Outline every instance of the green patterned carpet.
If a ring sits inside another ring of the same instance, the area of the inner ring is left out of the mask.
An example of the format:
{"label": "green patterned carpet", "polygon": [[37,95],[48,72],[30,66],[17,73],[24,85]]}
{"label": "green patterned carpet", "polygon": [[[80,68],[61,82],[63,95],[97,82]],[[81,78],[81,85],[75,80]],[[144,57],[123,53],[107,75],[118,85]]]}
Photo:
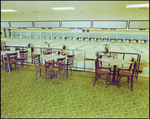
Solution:
{"label": "green patterned carpet", "polygon": [[120,83],[121,87],[119,88],[114,85],[110,85],[106,88],[105,81],[103,77],[97,81],[95,86],[93,86],[95,74],[91,72],[83,72],[73,71],[73,76],[69,71],[69,77],[64,81],[62,77],[60,84],[58,84],[59,78],[53,78],[51,82],[50,80],[45,81],[44,71],[43,70],[41,78],[38,74],[38,78],[39,79],[35,80],[36,74],[35,67],[31,65],[28,69],[25,65],[22,71],[19,65],[19,74],[16,70],[11,71],[11,76],[8,72],[2,71],[3,67],[1,67],[1,118],[55,118],[53,117],[60,118],[86,117],[105,118],[120,117],[127,118],[149,118],[149,80],[143,79],[134,79],[133,86],[133,92],[131,91],[130,84],[128,84],[126,78],[122,78]]}

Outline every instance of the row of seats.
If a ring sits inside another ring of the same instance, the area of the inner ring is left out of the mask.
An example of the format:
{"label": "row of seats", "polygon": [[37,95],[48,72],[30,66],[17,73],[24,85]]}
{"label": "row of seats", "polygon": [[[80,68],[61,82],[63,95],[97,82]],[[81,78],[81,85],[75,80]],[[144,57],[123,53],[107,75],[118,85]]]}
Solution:
{"label": "row of seats", "polygon": [[[67,69],[67,78],[68,76],[68,67],[70,67],[71,74],[72,76],[72,72],[73,60],[75,55],[67,55],[67,59],[67,63],[65,63],[65,58],[66,60],[65,56],[64,58],[57,58],[57,61],[54,61],[54,65],[53,67],[52,62],[51,60],[47,61],[46,60],[44,64],[41,64],[41,58],[40,54],[36,54],[38,55],[34,55],[34,62],[36,69],[36,80],[37,78],[37,73],[38,73],[37,69],[39,69],[40,71],[40,77],[41,75],[41,71],[43,68],[45,71],[45,80],[47,80],[47,75],[46,73],[49,68],[49,76],[51,80],[52,75],[51,77],[51,72],[54,71],[56,76],[57,76],[58,73],[59,81],[60,84],[60,71],[64,72],[63,73],[63,77],[65,81],[65,69]],[[45,55],[51,55],[52,53],[51,51],[47,51],[42,53]]]}
{"label": "row of seats", "polygon": [[[8,65],[9,74],[11,74],[10,71],[12,67],[12,64],[16,65],[15,66],[15,68],[18,72],[19,74],[18,65],[18,61],[22,62],[21,63],[22,68],[23,70],[23,63],[26,62],[29,69],[28,62],[28,51],[19,51],[20,55],[19,59],[17,56],[17,51],[16,53],[12,53],[6,54],[7,55],[3,58],[3,55],[2,58],[3,60],[4,59],[3,61],[2,59],[6,72],[7,71],[7,67]],[[10,51],[10,49],[6,49],[3,51]]]}
{"label": "row of seats", "polygon": [[[59,58],[53,63],[56,65],[52,66],[52,61],[50,61],[50,60],[46,62],[46,60],[44,64],[41,64],[41,58],[40,54],[36,54],[38,55],[34,55],[34,62],[36,69],[36,80],[37,78],[37,71],[38,73],[37,69],[40,69],[40,77],[41,75],[41,70],[44,69],[45,71],[45,78],[47,81],[47,77],[46,73],[48,68],[49,68],[49,75],[51,80],[51,71],[55,71],[58,75],[59,79],[59,84],[60,82],[60,71],[62,70],[64,71],[63,74],[65,80],[65,69],[67,69],[67,78],[68,76],[68,67],[70,67],[71,73],[72,76],[72,71],[73,59],[75,55],[67,55],[67,63],[65,63],[65,58]],[[3,62],[6,71],[7,71],[7,67],[8,65],[9,75],[12,67],[12,64],[16,65],[15,66],[15,68],[18,72],[19,74],[18,63],[16,62],[20,61],[21,63],[22,68],[23,70],[23,66],[24,60],[27,64],[27,65],[29,69],[28,62],[28,51],[26,50],[24,51],[19,51],[20,55],[19,59],[17,56],[17,51],[16,53],[12,53],[6,54],[7,55],[3,58],[1,58],[5,60]],[[44,51],[43,54],[46,55],[50,55],[53,53],[50,51]],[[5,49],[5,51],[10,51],[10,49]]]}

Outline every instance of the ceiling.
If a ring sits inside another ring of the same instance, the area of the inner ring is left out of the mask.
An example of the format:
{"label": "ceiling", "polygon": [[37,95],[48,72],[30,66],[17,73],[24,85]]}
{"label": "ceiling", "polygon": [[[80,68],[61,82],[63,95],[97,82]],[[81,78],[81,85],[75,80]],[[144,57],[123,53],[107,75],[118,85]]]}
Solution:
{"label": "ceiling", "polygon": [[[8,12],[10,13],[5,12],[1,12],[1,21],[41,21],[60,20],[149,20],[149,7],[147,8],[126,8],[126,5],[135,4],[140,4],[149,3],[149,1],[1,1],[1,9],[12,9],[17,11],[19,12]],[[51,9],[51,7],[73,7],[76,9],[74,10],[67,10],[59,11],[61,10],[56,11]]]}

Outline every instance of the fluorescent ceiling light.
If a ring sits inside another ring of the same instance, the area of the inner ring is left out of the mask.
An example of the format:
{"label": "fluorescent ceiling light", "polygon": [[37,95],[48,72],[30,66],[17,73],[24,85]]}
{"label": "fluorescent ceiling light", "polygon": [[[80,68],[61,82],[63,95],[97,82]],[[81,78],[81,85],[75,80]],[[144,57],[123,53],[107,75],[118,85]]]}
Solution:
{"label": "fluorescent ceiling light", "polygon": [[50,9],[57,10],[71,10],[75,8],[72,7],[54,7]]}
{"label": "fluorescent ceiling light", "polygon": [[1,12],[18,12],[16,10],[8,9],[1,9]]}
{"label": "fluorescent ceiling light", "polygon": [[127,5],[126,8],[130,8],[139,7],[149,7],[149,4],[136,4],[134,5]]}

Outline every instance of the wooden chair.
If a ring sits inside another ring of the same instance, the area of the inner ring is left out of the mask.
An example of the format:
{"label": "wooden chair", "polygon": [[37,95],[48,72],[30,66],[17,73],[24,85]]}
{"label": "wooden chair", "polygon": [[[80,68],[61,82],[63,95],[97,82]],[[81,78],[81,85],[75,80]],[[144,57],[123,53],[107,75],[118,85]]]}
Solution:
{"label": "wooden chair", "polygon": [[[117,80],[119,75],[120,70],[126,71],[130,71],[133,63],[131,63],[129,67],[126,67],[122,66],[117,68]],[[133,62],[134,60],[135,59],[130,60]]]}
{"label": "wooden chair", "polygon": [[63,76],[65,81],[65,58],[58,58],[57,61],[58,63],[57,64],[59,65],[55,66],[49,67],[49,75],[51,80],[51,71],[55,71],[56,73],[55,72],[56,76],[58,73],[59,79],[59,84],[60,82],[60,70],[64,71],[63,72]]}
{"label": "wooden chair", "polygon": [[[105,65],[104,65],[101,63],[103,62],[98,60],[100,65],[99,68],[101,69],[105,69],[109,70],[110,74],[111,72],[111,68],[113,68],[109,65],[111,64]],[[102,57],[102,55],[100,55],[96,58],[101,59]]]}
{"label": "wooden chair", "polygon": [[20,56],[21,57],[16,59],[21,62],[22,70],[23,68],[23,63],[25,60],[29,69],[28,62],[28,50],[25,51],[19,51],[20,55]]}
{"label": "wooden chair", "polygon": [[8,53],[10,54],[6,54],[7,60],[5,60],[5,69],[7,73],[7,66],[8,64],[9,74],[11,74],[10,71],[12,67],[12,64],[15,64],[15,69],[17,69],[18,73],[19,73],[17,61],[17,53]]}
{"label": "wooden chair", "polygon": [[106,77],[106,89],[108,85],[109,80],[108,82],[108,77],[110,74],[110,70],[108,69],[101,69],[99,66],[99,62],[98,57],[95,62],[95,74],[94,87],[95,85],[95,84],[98,79],[98,75],[100,74],[101,75],[105,75]]}
{"label": "wooden chair", "polygon": [[[4,64],[4,60],[7,60],[6,54],[5,56],[1,55],[1,59],[3,66]],[[2,51],[10,51],[10,49],[2,49]]]}
{"label": "wooden chair", "polygon": [[47,74],[47,69],[48,69],[50,65],[45,64],[41,64],[40,59],[40,54],[36,54],[38,55],[34,55],[34,62],[36,69],[36,78],[37,80],[37,76],[38,72],[37,69],[40,69],[40,77],[41,75],[41,70],[44,69],[45,71],[45,80],[47,80],[47,76],[46,72]]}
{"label": "wooden chair", "polygon": [[[120,85],[119,86],[120,80],[120,78],[124,77],[128,77],[128,84],[130,79],[131,83],[131,91],[133,91],[133,77],[137,64],[136,60],[135,62],[134,60],[134,66],[132,70],[133,71],[128,71],[120,70],[119,72],[119,76],[117,80],[118,85],[118,89]],[[130,78],[129,79],[129,77],[130,77]]]}
{"label": "wooden chair", "polygon": [[[44,50],[43,55],[49,55],[53,53],[50,51],[45,51]],[[45,64],[53,65],[52,64],[52,60],[46,61],[45,59]],[[58,61],[54,61],[54,64],[58,63],[56,62]]]}
{"label": "wooden chair", "polygon": [[66,64],[65,62],[65,66],[67,69],[67,78],[68,76],[68,65],[70,68],[71,74],[72,76],[72,69],[74,57],[76,55],[67,55],[67,59],[68,57],[67,62]]}

